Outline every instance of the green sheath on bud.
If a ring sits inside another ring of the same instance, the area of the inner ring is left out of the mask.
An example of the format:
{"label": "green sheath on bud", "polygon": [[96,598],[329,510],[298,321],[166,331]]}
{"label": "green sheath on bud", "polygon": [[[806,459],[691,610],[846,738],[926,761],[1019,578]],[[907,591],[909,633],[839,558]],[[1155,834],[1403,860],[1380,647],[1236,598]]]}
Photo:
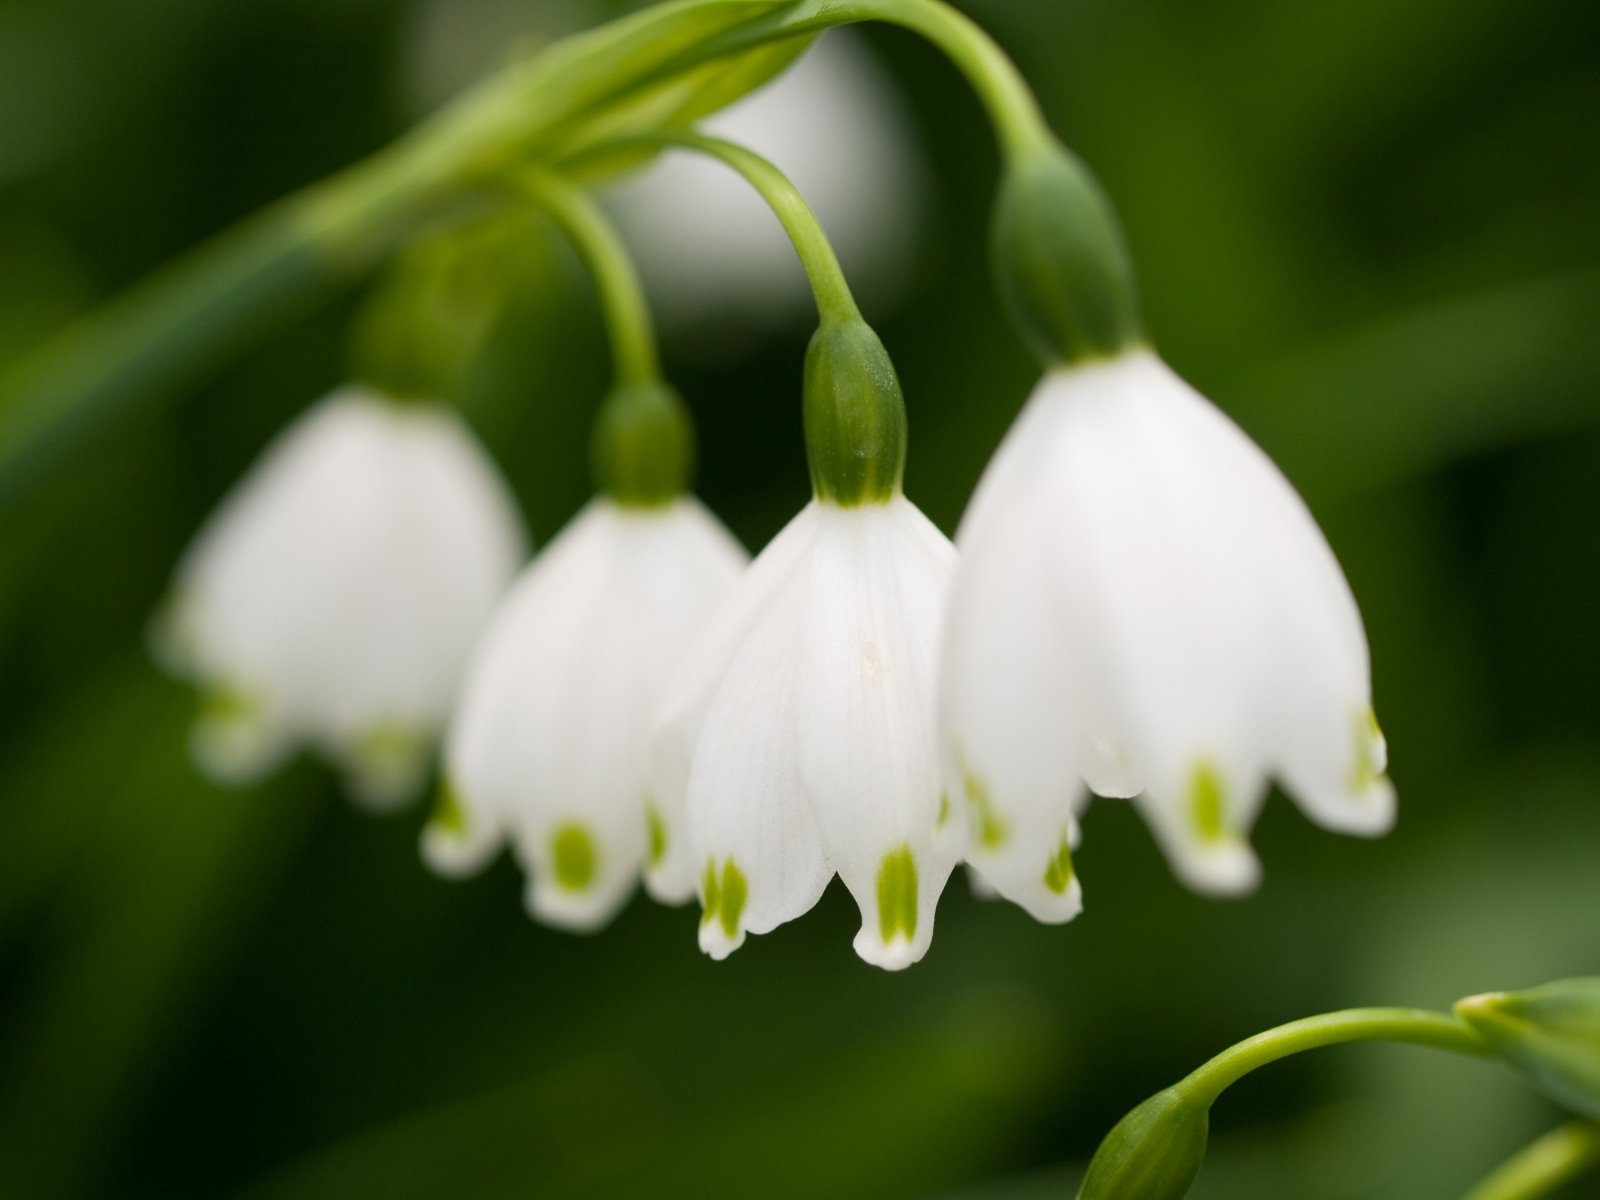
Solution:
{"label": "green sheath on bud", "polygon": [[873,330],[863,320],[825,321],[811,341],[806,358],[804,388],[804,425],[808,457],[816,498],[844,507],[886,502],[900,493],[906,452],[907,426],[903,396],[890,356]]}
{"label": "green sheath on bud", "polygon": [[1133,272],[1118,222],[1107,197],[1086,167],[1059,144],[1047,144],[1010,160],[1005,166],[991,228],[991,251],[1001,295],[1027,342],[1047,367],[1112,356],[1143,339]]}
{"label": "green sheath on bud", "polygon": [[1578,1113],[1600,1119],[1600,976],[1552,983],[1520,993],[1498,993],[1467,998],[1456,1004],[1456,1012],[1489,1044],[1546,1095]]}
{"label": "green sheath on bud", "polygon": [[685,404],[678,392],[663,381],[655,379],[617,386],[604,401],[594,430],[592,448],[594,473],[598,489],[621,506],[647,508],[668,504],[691,487],[695,456],[694,428]]}
{"label": "green sheath on bud", "polygon": [[1105,1139],[1092,1159],[1077,1200],[1180,1200],[1188,1193],[1203,1164],[1208,1142],[1209,1108],[1176,1086],[1154,1095],[1123,1118]]}

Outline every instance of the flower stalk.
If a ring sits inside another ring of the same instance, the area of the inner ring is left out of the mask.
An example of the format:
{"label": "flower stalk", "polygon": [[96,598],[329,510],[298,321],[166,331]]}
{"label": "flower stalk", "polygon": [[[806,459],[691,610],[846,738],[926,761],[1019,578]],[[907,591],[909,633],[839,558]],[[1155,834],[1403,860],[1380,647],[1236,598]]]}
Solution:
{"label": "flower stalk", "polygon": [[1555,1129],[1519,1152],[1469,1192],[1462,1200],[1538,1200],[1600,1164],[1600,1122],[1577,1120]]}

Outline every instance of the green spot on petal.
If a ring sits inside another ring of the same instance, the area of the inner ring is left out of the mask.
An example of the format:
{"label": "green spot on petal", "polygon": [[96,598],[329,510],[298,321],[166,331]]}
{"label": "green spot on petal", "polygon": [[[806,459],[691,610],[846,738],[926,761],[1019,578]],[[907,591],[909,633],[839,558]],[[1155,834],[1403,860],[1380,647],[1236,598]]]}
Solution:
{"label": "green spot on petal", "polygon": [[963,783],[966,798],[975,818],[975,833],[980,846],[990,850],[999,849],[1005,842],[1009,834],[1006,824],[996,811],[986,783],[961,760]]}
{"label": "green spot on petal", "polygon": [[893,941],[897,935],[909,942],[914,939],[918,912],[917,866],[909,844],[887,853],[883,860],[877,878],[877,897],[879,910],[880,932],[885,943]]}
{"label": "green spot on petal", "polygon": [[1068,890],[1074,878],[1074,872],[1070,843],[1064,830],[1057,850],[1048,863],[1043,878],[1044,884],[1052,892],[1058,895],[1064,895]]}
{"label": "green spot on petal", "polygon": [[951,813],[951,806],[948,794],[941,793],[935,829],[942,829],[949,820]]}
{"label": "green spot on petal", "polygon": [[1351,789],[1357,795],[1365,794],[1384,776],[1378,760],[1378,747],[1383,743],[1383,736],[1374,711],[1370,708],[1356,716],[1354,723],[1354,762],[1348,782]]}
{"label": "green spot on petal", "polygon": [[224,685],[205,691],[200,698],[199,715],[201,719],[224,723],[245,722],[257,720],[263,707],[259,698],[246,689],[229,685]]}
{"label": "green spot on petal", "polygon": [[1189,814],[1193,829],[1205,843],[1214,844],[1223,840],[1227,835],[1225,803],[1225,790],[1220,774],[1209,763],[1199,763],[1192,770],[1189,791]]}
{"label": "green spot on petal", "polygon": [[584,824],[569,822],[557,828],[552,835],[550,844],[554,879],[558,886],[568,891],[579,892],[587,888],[594,879],[597,866],[597,853],[594,841]]}
{"label": "green spot on petal", "polygon": [[647,801],[646,809],[648,832],[648,862],[651,867],[659,866],[664,860],[668,843],[668,830],[664,819],[654,804]]}
{"label": "green spot on petal", "polygon": [[453,780],[446,776],[441,781],[434,809],[429,822],[456,839],[466,837],[469,827],[469,819],[459,790]]}
{"label": "green spot on petal", "polygon": [[730,858],[725,864],[722,881],[720,918],[723,930],[729,938],[737,937],[740,927],[740,918],[748,896],[747,879]]}
{"label": "green spot on petal", "polygon": [[719,920],[725,935],[731,939],[739,936],[740,918],[748,897],[747,879],[731,857],[726,860],[719,877],[714,860],[707,860],[702,887],[704,899],[702,925]]}

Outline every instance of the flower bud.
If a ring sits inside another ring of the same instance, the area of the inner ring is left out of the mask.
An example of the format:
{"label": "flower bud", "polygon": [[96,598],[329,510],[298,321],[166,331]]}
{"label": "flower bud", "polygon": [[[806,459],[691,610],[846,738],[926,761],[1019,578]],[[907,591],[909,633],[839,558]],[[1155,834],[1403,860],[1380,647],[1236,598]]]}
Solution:
{"label": "flower bud", "polygon": [[1176,1086],[1156,1094],[1124,1117],[1104,1140],[1092,1160],[1077,1200],[1179,1200],[1188,1193],[1203,1164],[1208,1140],[1209,1109]]}
{"label": "flower bud", "polygon": [[1047,367],[1112,356],[1143,339],[1131,263],[1111,204],[1087,168],[1060,145],[1054,144],[1010,160],[1005,166],[991,228],[991,248],[1001,296],[1026,340]]}
{"label": "flower bud", "polygon": [[1464,999],[1456,1004],[1456,1011],[1481,1037],[1546,1095],[1580,1114],[1600,1119],[1600,976],[1551,983],[1525,992],[1488,994]]}
{"label": "flower bud", "polygon": [[617,386],[603,403],[594,431],[592,445],[593,467],[598,490],[625,507],[652,508],[667,504],[687,491],[692,481],[695,456],[694,428],[680,394],[660,379]]}
{"label": "flower bud", "polygon": [[900,493],[906,451],[907,427],[903,397],[895,369],[879,337],[863,320],[824,323],[813,337],[805,359],[804,420],[808,457],[816,497],[843,508],[885,502]]}

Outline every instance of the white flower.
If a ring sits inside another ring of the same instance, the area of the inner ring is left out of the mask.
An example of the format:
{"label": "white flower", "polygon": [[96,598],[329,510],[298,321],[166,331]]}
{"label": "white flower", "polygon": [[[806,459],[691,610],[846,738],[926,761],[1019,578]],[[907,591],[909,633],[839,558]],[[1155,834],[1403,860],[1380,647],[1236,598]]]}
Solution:
{"label": "white flower", "polygon": [[1068,852],[1087,793],[1134,798],[1182,879],[1199,890],[1226,893],[1249,890],[1260,872],[1246,837],[1273,776],[1314,820],[1337,831],[1374,836],[1390,828],[1395,812],[1383,741],[1371,713],[1368,648],[1359,613],[1334,556],[1305,506],[1273,464],[1236,426],[1147,351],[1054,371],[1041,383],[987,470],[956,538],[962,552],[943,658],[940,706],[951,795],[965,797],[953,835],[996,888],[1044,920],[1068,920],[1080,907]]}
{"label": "white flower", "polygon": [[665,854],[669,835],[648,802],[645,763],[649,726],[688,643],[743,570],[748,555],[696,499],[682,498],[661,507],[626,507],[607,499],[594,499],[528,568],[500,606],[475,651],[460,707],[447,740],[444,808],[424,832],[423,855],[440,874],[462,875],[484,864],[505,837],[514,841],[530,874],[528,905],[535,917],[567,928],[592,929],[604,924],[628,898],[647,858]]}
{"label": "white flower", "polygon": [[[865,42],[853,31],[835,30],[823,37],[779,78],[700,124],[703,132],[739,143],[774,162],[796,184],[830,234],[850,278],[870,307],[882,308],[904,284],[915,249],[926,177],[909,119],[892,82]],[[768,207],[744,181],[720,164],[694,155],[670,154],[613,190],[615,204],[653,294],[663,297],[662,318],[684,325],[713,321],[724,334],[731,325],[782,324],[809,311],[810,293],[791,247]]]}
{"label": "white flower", "polygon": [[283,432],[209,520],[181,561],[158,645],[172,669],[196,681],[209,698],[191,740],[199,765],[223,781],[244,782],[263,775],[298,744],[314,746],[343,767],[355,798],[380,807],[406,800],[420,784],[435,739],[448,717],[470,644],[525,553],[514,502],[490,459],[455,412],[434,404],[400,404],[355,385],[331,393]]}
{"label": "white flower", "polygon": [[935,718],[936,656],[955,550],[910,502],[897,495],[890,501],[845,508],[814,500],[769,544],[690,651],[659,729],[652,762],[652,791],[668,826],[668,852],[647,875],[651,890],[664,898],[684,898],[697,888],[703,908],[700,941],[705,952],[722,959],[753,933],[764,933],[812,908],[836,870],[856,900],[864,921],[853,946],[863,959],[885,968],[900,969],[920,959],[931,941],[934,909],[956,858],[931,844],[940,798]]}

